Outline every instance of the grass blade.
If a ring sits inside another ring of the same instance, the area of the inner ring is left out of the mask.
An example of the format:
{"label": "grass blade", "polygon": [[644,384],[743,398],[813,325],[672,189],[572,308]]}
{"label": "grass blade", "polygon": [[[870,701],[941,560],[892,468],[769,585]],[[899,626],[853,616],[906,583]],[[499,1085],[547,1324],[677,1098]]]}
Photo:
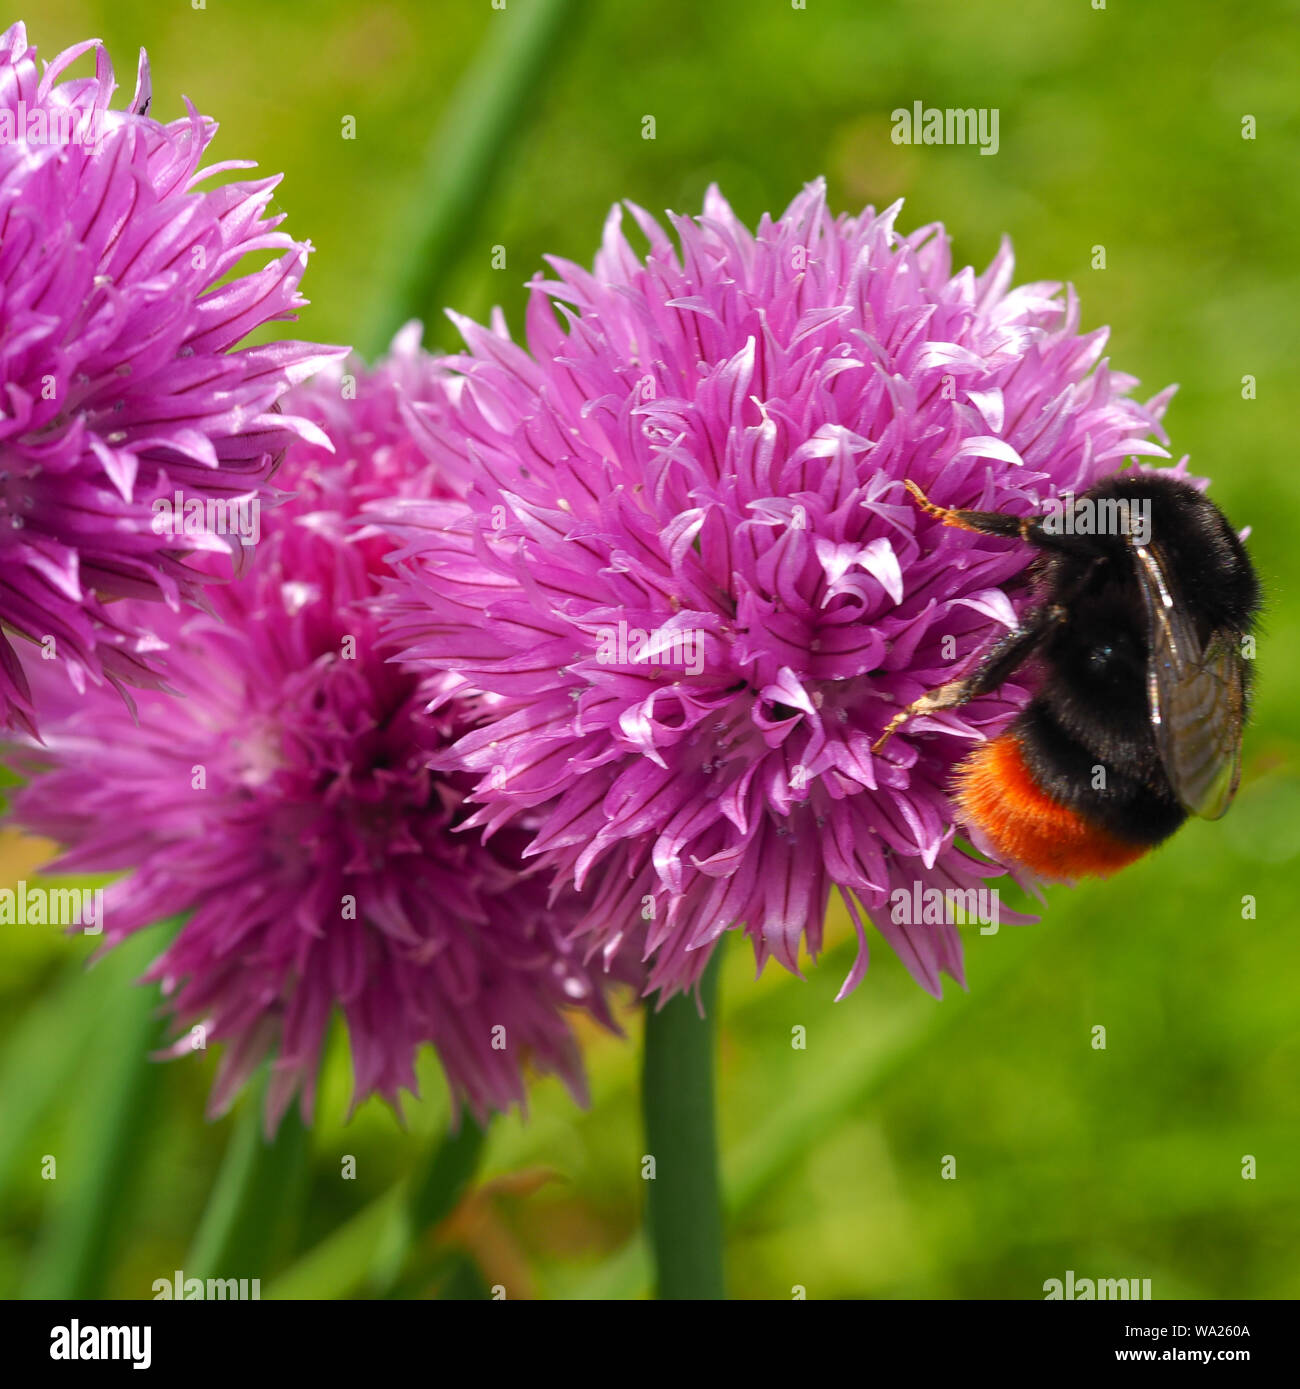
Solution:
{"label": "grass blade", "polygon": [[475,230],[512,137],[547,76],[554,71],[560,36],[571,36],[577,10],[574,0],[513,0],[507,9],[493,14],[491,36],[453,94],[429,150],[402,240],[404,263],[388,296],[380,296],[375,320],[362,344],[363,350],[376,355],[386,348],[393,333],[410,318],[425,320],[436,308],[441,287]]}

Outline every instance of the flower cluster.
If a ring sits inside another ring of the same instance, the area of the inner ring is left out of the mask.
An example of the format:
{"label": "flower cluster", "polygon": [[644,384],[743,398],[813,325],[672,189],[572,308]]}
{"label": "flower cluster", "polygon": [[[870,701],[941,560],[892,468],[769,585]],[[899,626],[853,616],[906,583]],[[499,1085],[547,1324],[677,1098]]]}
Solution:
{"label": "flower cluster", "polygon": [[[150,73],[142,53],[134,94],[124,111],[109,107],[116,87],[111,62],[97,40],[70,47],[40,72],[22,24],[0,36],[0,432],[0,625],[53,657],[76,689],[102,682],[152,683],[158,642],[143,611],[106,601],[131,597],[175,604],[194,597],[205,570],[189,562],[191,553],[237,548],[211,531],[180,536],[156,523],[155,501],[239,498],[262,493],[278,456],[294,437],[323,438],[309,423],[279,412],[282,393],[337,354],[312,344],[284,341],[257,347],[236,346],[256,327],[292,316],[303,301],[296,291],[310,248],[277,229],[282,218],[267,212],[278,178],[213,184],[213,177],[250,165],[239,161],[200,167],[217,127],[195,110],[168,124],[150,118]],[[6,635],[0,634],[0,727],[35,729],[39,721],[22,663]],[[89,51],[94,54],[94,77],[67,79],[66,68]],[[249,254],[270,252],[272,259],[261,269],[230,275]]]}
{"label": "flower cluster", "polygon": [[942,227],[896,232],[897,208],[833,219],[819,181],[753,235],[713,189],[699,219],[672,218],[679,246],[640,208],[629,209],[650,247],[644,260],[632,250],[614,208],[592,271],[554,259],[555,278],[532,284],[525,349],[504,334],[457,318],[467,350],[447,363],[459,374],[421,435],[433,463],[474,476],[469,512],[409,499],[381,509],[402,545],[390,627],[415,670],[448,673],[493,699],[493,719],[463,736],[445,763],[476,775],[474,826],[537,825],[527,855],[587,897],[580,935],[608,955],[631,946],[652,963],[648,987],[669,994],[692,985],[724,930],[744,929],[758,954],[797,971],[802,947],[816,956],[831,889],[842,892],[862,943],[846,992],[867,968],[865,913],[926,990],[939,994],[941,972],[963,977],[957,928],[895,922],[887,903],[916,884],[966,890],[1003,870],[962,846],[947,789],[951,770],[973,741],[1005,723],[1028,696],[1013,683],[961,710],[915,719],[877,756],[871,747],[894,711],[962,668],[998,625],[1014,626],[1028,547],[943,527],[912,504],[903,481],[914,480],[940,505],[1027,513],[1061,492],[1081,491],[1133,455],[1168,455],[1154,442],[1166,396],[1139,405],[1102,357],[1105,331],[1081,335],[1075,293],[1045,282],[1012,287],[1013,255],[1005,243],[983,274],[953,268]]}
{"label": "flower cluster", "polygon": [[290,406],[331,438],[334,450],[304,441],[291,446],[276,480],[293,495],[264,517],[262,540],[240,579],[209,590],[209,612],[130,612],[131,620],[152,621],[167,650],[161,666],[172,692],[141,691],[137,721],[109,689],[53,702],[44,744],[20,759],[36,775],[15,803],[19,823],[68,846],[55,871],[134,870],[107,889],[105,941],[111,942],[178,913],[189,918],[154,968],[180,1024],[205,1024],[209,1039],[227,1043],[212,1105],[220,1112],[264,1056],[275,1055],[266,1122],[273,1128],[296,1091],[308,1113],[325,1029],[336,1005],[349,1023],[357,1101],[375,1091],[396,1104],[402,1087],[414,1089],[413,1055],[427,1041],[437,1048],[453,1094],[480,1116],[522,1100],[524,1062],[559,1073],[578,1097],[584,1093],[580,1059],[563,1010],[581,1008],[608,1023],[601,985],[565,942],[577,918],[570,898],[548,905],[545,883],[520,871],[527,822],[484,844],[460,832],[470,778],[428,769],[476,721],[476,701],[456,695],[450,677],[420,678],[390,662],[379,641],[373,602],[388,542],[351,522],[356,508],[376,497],[454,495],[416,450],[407,421],[412,401],[438,397],[441,376],[412,328],[401,334],[387,363],[369,375],[332,369],[291,395]]}
{"label": "flower cluster", "polygon": [[[1165,392],[1142,405],[1103,358],[1105,330],[1081,335],[1075,293],[1053,283],[1014,286],[1007,243],[983,273],[953,267],[942,227],[897,232],[898,207],[833,218],[820,181],[751,233],[713,189],[700,216],[663,225],[629,204],[649,254],[634,252],[615,207],[591,271],[561,260],[531,286],[525,341],[457,317],[466,350],[432,359],[411,324],[373,372],[308,343],[238,347],[250,330],[294,313],[306,252],[268,211],[276,180],[210,184],[235,164],[199,168],[216,127],[193,110],[169,125],[151,119],[146,65],[126,110],[112,110],[113,70],[97,42],[68,49],[40,75],[20,24],[0,38],[0,625],[60,659],[23,661],[0,635],[0,724],[22,728],[16,822],[65,845],[57,872],[120,872],[104,907],[107,942],[178,915],[185,920],[154,967],[181,1030],[201,1024],[225,1049],[212,1103],[219,1112],[263,1059],[273,1060],[266,1121],[273,1128],[296,1094],[310,1113],[321,1049],[335,1008],[349,1024],[357,1099],[415,1089],[415,1052],[435,1046],[454,1098],[480,1116],[523,1100],[528,1065],[558,1074],[582,1098],[574,1010],[609,1026],[608,984],[630,979],[664,999],[695,984],[722,933],[735,928],[792,972],[818,951],[831,892],[843,895],[861,945],[842,994],[864,976],[870,922],[930,993],[963,973],[957,927],[898,918],[892,900],[978,887],[1006,870],[963,841],[949,786],[971,744],[1002,728],[1029,697],[1014,681],[956,710],[918,715],[880,746],[892,714],[955,675],[1029,603],[1029,546],[948,527],[908,495],[910,482],[939,506],[1028,514],[1145,456],[1160,456]],[[247,536],[156,523],[214,502],[253,506],[258,523]],[[68,65],[93,50],[94,77],[66,79]],[[272,253],[263,269],[233,275],[250,252]]]}

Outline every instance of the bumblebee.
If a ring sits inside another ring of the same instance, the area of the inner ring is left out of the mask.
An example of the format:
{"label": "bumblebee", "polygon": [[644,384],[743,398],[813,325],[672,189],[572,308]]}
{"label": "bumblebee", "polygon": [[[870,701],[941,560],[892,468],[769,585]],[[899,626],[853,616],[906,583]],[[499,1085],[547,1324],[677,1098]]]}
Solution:
{"label": "bumblebee", "polygon": [[1022,516],[938,507],[910,480],[906,485],[921,509],[947,526],[1024,541],[1039,550],[1027,574],[1036,601],[1017,627],[995,643],[968,674],[922,696],[892,718],[872,750],[879,752],[898,728],[913,717],[955,708],[993,691],[1033,657],[1042,670],[1033,699],[1001,735],[980,745],[956,770],[953,792],[961,817],[1001,857],[1050,882],[1112,874],[1173,834],[1191,813],[1212,820],[1225,814],[1237,790],[1251,673],[1247,647],[1260,610],[1260,585],[1245,548],[1219,508],[1185,480],[1143,472],[1108,478],[1047,516]]}

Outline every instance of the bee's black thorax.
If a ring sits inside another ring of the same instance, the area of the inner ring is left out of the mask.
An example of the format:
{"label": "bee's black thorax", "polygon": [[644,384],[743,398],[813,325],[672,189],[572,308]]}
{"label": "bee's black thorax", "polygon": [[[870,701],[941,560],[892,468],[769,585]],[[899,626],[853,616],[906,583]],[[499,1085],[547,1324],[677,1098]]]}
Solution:
{"label": "bee's black thorax", "polygon": [[[1042,603],[1062,606],[1068,616],[1047,638],[1039,654],[1043,678],[1034,699],[1015,724],[1026,764],[1043,790],[1089,820],[1134,843],[1155,844],[1174,832],[1186,817],[1164,771],[1151,724],[1147,690],[1148,644],[1142,594],[1135,566],[1134,540],[1128,535],[1072,536],[1047,547],[1031,572]],[[1240,540],[1220,511],[1187,482],[1140,473],[1109,479],[1081,496],[1087,499],[1122,498],[1147,501],[1151,544],[1159,548],[1182,603],[1203,639],[1214,631],[1244,634],[1252,628],[1259,608],[1259,585]]]}

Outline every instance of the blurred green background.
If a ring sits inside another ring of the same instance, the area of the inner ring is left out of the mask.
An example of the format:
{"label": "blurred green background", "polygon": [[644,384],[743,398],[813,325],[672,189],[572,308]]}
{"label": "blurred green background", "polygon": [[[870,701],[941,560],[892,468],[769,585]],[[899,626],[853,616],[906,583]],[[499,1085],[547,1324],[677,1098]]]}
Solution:
{"label": "blurred green background", "polygon": [[[1294,362],[1300,359],[1298,5],[1048,0],[858,4],[851,0],[657,0],[570,5],[540,81],[526,93],[492,187],[452,229],[456,261],[433,292],[478,318],[499,303],[518,331],[525,283],[546,250],[589,263],[608,204],[626,196],[653,210],[697,211],[712,179],[750,222],[823,172],[838,210],[907,197],[902,228],[941,218],[955,239],[956,264],[985,265],[1004,231],[1015,239],[1019,278],[1073,280],[1082,295],[1085,328],[1110,323],[1112,361],[1154,389],[1181,382],[1166,424],[1250,542],[1269,595],[1242,793],[1225,822],[1189,824],[1166,848],[1108,883],[1052,890],[1042,924],[968,938],[969,991],[930,1001],[877,938],[867,981],[845,1002],[832,1001],[853,957],[842,918],[806,983],[771,969],[755,984],[749,951],[733,941],[722,980],[720,1100],[731,1294],[741,1296],[1037,1298],[1049,1277],[1150,1277],[1155,1297],[1300,1297],[1300,1042],[1296,910],[1300,815]],[[222,1275],[262,1278],[262,1296],[474,1292],[501,1283],[511,1298],[645,1295],[636,1009],[627,1009],[628,1043],[590,1036],[591,1110],[578,1112],[552,1080],[533,1087],[531,1115],[492,1126],[480,1183],[435,1230],[412,1229],[407,1190],[420,1181],[447,1116],[437,1065],[425,1057],[426,1099],[408,1106],[405,1128],[377,1101],[346,1122],[350,1075],[345,1042],[334,1039],[313,1132],[289,1137],[225,1245],[220,1210],[253,1137],[248,1095],[225,1121],[202,1117],[215,1056],[152,1064],[154,998],[125,984],[159,946],[156,932],[85,973],[91,943],[38,927],[4,926],[0,942],[0,1294],[150,1295],[153,1280],[222,1254]],[[277,197],[292,232],[314,242],[301,336],[374,343],[429,213],[420,170],[433,131],[454,142],[476,98],[469,67],[530,9],[526,0],[344,4],[45,0],[25,18],[44,58],[91,34],[107,40],[128,95],[139,45],[152,57],[156,116],[178,116],[185,95],[221,122],[214,158],[248,157],[287,175]],[[891,144],[890,111],[914,103],[999,108],[1001,150]],[[51,847],[9,836],[0,842],[5,885],[31,872]],[[430,343],[453,346],[451,326],[431,315]],[[58,1180],[41,1180],[43,1155],[58,1156]]]}

